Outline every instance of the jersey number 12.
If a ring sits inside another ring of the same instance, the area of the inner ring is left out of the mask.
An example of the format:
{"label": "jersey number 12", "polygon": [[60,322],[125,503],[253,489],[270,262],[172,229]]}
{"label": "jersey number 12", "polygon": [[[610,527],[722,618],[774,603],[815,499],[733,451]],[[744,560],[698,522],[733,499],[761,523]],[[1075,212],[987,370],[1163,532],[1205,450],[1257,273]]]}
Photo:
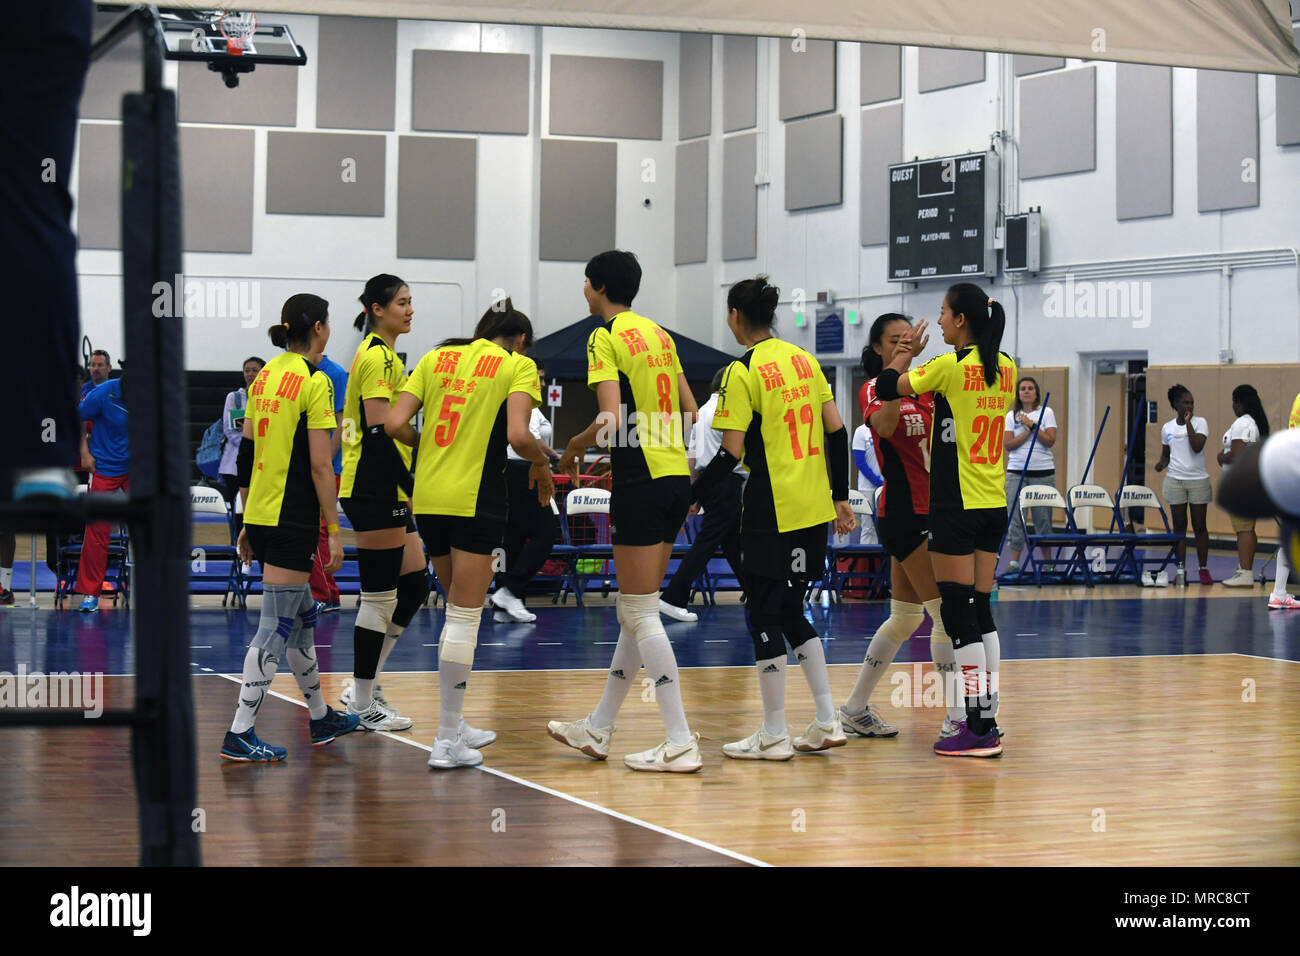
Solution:
{"label": "jersey number 12", "polygon": [[804,453],[799,444],[797,424],[801,422],[809,427],[808,440],[808,455],[813,456],[820,455],[820,450],[814,445],[812,435],[814,420],[812,405],[804,404],[800,409],[797,422],[794,409],[789,409],[782,418],[788,426],[793,456],[796,461],[804,458]]}

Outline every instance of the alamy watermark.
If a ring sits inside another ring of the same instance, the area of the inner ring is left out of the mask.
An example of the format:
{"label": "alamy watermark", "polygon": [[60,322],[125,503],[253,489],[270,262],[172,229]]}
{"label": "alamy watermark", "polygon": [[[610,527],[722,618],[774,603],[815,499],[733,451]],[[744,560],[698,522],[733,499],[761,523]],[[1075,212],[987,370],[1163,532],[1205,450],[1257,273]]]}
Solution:
{"label": "alamy watermark", "polygon": [[1151,325],[1152,311],[1151,281],[1076,281],[1073,275],[1067,275],[1064,282],[1047,282],[1043,288],[1043,315],[1048,318],[1076,318],[1129,319],[1134,329],[1145,329]]}
{"label": "alamy watermark", "polygon": [[103,714],[103,674],[74,672],[45,674],[39,671],[27,672],[26,666],[19,664],[16,674],[0,670],[0,708],[42,709],[49,708],[81,710],[87,719],[96,719]]}
{"label": "alamy watermark", "polygon": [[228,280],[186,279],[182,274],[176,274],[173,281],[159,281],[154,284],[151,291],[154,296],[152,311],[155,317],[175,317],[182,314],[189,318],[239,318],[241,328],[252,328],[258,325],[260,313],[260,282],[248,280]]}
{"label": "alamy watermark", "polygon": [[626,405],[619,405],[617,428],[607,415],[596,435],[596,444],[601,447],[685,447],[685,433],[690,426],[680,412],[655,411],[647,413],[639,410],[629,411]]}

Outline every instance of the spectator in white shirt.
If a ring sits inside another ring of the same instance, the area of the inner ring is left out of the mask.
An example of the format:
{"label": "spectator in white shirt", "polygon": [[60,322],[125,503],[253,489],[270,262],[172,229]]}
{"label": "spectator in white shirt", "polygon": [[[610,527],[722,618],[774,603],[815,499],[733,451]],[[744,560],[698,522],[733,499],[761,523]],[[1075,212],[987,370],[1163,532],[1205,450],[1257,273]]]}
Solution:
{"label": "spectator in white shirt", "polygon": [[225,440],[219,465],[219,473],[222,485],[222,493],[231,504],[238,493],[237,463],[238,451],[242,437],[242,424],[247,402],[247,391],[265,364],[264,360],[258,357],[250,357],[244,361],[242,368],[245,386],[232,391],[226,396],[222,416],[222,430]]}
{"label": "spectator in white shirt", "polygon": [[[1053,447],[1057,439],[1057,423],[1052,409],[1041,405],[1042,396],[1035,378],[1025,376],[1019,380],[1013,409],[1006,414],[1004,445],[1006,453],[1006,491],[1010,516],[1008,535],[1009,559],[1008,572],[1020,569],[1020,557],[1025,545],[1026,531],[1019,512],[1017,491],[1024,473],[1023,486],[1038,485],[1055,486]],[[1029,510],[1029,524],[1033,534],[1049,534],[1052,530],[1052,512],[1050,507],[1036,507]],[[1048,547],[1040,547],[1043,561],[1049,561]],[[1037,439],[1032,438],[1036,429]]]}
{"label": "spectator in white shirt", "polygon": [[[852,456],[858,474],[857,483],[857,490],[865,496],[869,502],[873,501],[876,490],[883,484],[880,468],[869,429],[865,423],[857,427],[852,440]],[[863,520],[859,527],[859,544],[878,544],[878,539],[874,523],[870,520]]]}
{"label": "spectator in white shirt", "polygon": [[[1204,447],[1209,434],[1209,426],[1206,418],[1194,416],[1194,397],[1184,385],[1176,384],[1168,390],[1168,400],[1177,413],[1176,417],[1163,425],[1161,431],[1162,454],[1155,468],[1156,473],[1169,469],[1162,488],[1165,503],[1170,507],[1174,533],[1183,536],[1186,532],[1189,505],[1196,544],[1201,585],[1211,585],[1213,581],[1208,570],[1208,534],[1206,522],[1207,510],[1213,494],[1204,455]],[[1186,543],[1184,539],[1177,546],[1178,570],[1184,570]]]}
{"label": "spectator in white shirt", "polygon": [[[1258,392],[1250,384],[1241,384],[1232,391],[1232,410],[1236,418],[1222,438],[1223,449],[1217,455],[1217,460],[1226,474],[1248,445],[1257,443],[1268,437],[1270,429]],[[1226,587],[1251,587],[1253,583],[1253,565],[1257,542],[1254,517],[1229,516],[1236,535],[1239,564],[1234,574],[1223,582]]]}

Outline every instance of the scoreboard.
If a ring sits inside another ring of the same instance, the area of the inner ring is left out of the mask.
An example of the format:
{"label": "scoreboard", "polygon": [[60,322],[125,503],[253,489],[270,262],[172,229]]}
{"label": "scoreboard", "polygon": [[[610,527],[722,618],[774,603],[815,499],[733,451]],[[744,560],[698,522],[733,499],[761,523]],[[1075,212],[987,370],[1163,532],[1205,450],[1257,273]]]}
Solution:
{"label": "scoreboard", "polygon": [[994,241],[998,196],[998,156],[989,151],[888,166],[890,181],[888,279],[892,281],[993,276],[996,268]]}

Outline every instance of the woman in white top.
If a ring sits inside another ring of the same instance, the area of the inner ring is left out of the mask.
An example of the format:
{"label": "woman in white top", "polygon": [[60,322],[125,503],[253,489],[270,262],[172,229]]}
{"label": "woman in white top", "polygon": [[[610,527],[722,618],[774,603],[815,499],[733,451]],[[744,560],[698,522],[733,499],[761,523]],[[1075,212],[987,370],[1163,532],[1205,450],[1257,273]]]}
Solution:
{"label": "woman in white top", "polygon": [[[1214,583],[1207,568],[1208,552],[1207,509],[1213,494],[1204,455],[1204,447],[1209,434],[1209,427],[1206,418],[1194,416],[1194,397],[1185,386],[1176,383],[1167,391],[1168,400],[1177,413],[1176,417],[1163,425],[1161,431],[1162,454],[1155,468],[1156,473],[1169,469],[1162,488],[1165,503],[1170,509],[1174,532],[1182,537],[1186,533],[1189,504],[1199,565],[1199,579],[1204,586]],[[1184,570],[1186,540],[1177,545],[1178,571]]]}
{"label": "woman in white top", "polygon": [[222,429],[225,441],[219,466],[223,494],[231,504],[238,493],[237,463],[238,451],[242,437],[242,423],[247,403],[247,388],[250,387],[265,364],[264,360],[258,357],[250,357],[243,362],[242,370],[246,386],[232,391],[226,396],[222,417]]}
{"label": "woman in white top", "polygon": [[[1241,384],[1232,391],[1232,410],[1236,418],[1223,437],[1223,450],[1218,453],[1217,460],[1226,474],[1248,445],[1257,443],[1268,437],[1270,429],[1258,392],[1250,384]],[[1254,519],[1229,515],[1237,538],[1239,564],[1234,574],[1223,582],[1227,587],[1249,587],[1253,585],[1253,564],[1257,542]]]}
{"label": "woman in white top", "polygon": [[[868,502],[873,501],[876,490],[884,483],[868,426],[864,423],[857,428],[853,436],[851,447],[853,460],[858,473],[857,490],[868,498]],[[877,544],[878,540],[874,523],[869,520],[863,520],[859,528],[859,544]]]}
{"label": "woman in white top", "polygon": [[[492,604],[511,619],[523,623],[535,621],[536,615],[526,609],[523,600],[528,584],[549,558],[558,535],[556,519],[549,506],[539,504],[536,489],[529,490],[529,470],[532,463],[518,455],[512,447],[507,446],[506,478],[508,502],[508,515],[503,542],[505,554],[503,567],[496,575],[496,587],[491,596]],[[552,448],[553,426],[539,408],[532,408],[528,429],[547,456],[554,462],[560,457]],[[547,392],[544,361],[536,359],[542,395]]]}
{"label": "woman in white top", "polygon": [[[1010,516],[1008,539],[1010,561],[1008,571],[1017,571],[1020,566],[1020,556],[1025,544],[1025,528],[1018,514],[1017,488],[1024,471],[1024,486],[1037,485],[1055,486],[1054,460],[1052,449],[1057,439],[1057,423],[1052,409],[1041,405],[1041,392],[1035,379],[1026,375],[1018,381],[1014,406],[1006,415],[1004,447],[1007,453],[1006,466],[1006,491]],[[1052,530],[1051,507],[1034,507],[1028,515],[1033,534],[1049,534]],[[1043,562],[1049,561],[1048,549],[1044,546],[1041,550]],[[1030,445],[1035,429],[1038,433],[1030,456]]]}

